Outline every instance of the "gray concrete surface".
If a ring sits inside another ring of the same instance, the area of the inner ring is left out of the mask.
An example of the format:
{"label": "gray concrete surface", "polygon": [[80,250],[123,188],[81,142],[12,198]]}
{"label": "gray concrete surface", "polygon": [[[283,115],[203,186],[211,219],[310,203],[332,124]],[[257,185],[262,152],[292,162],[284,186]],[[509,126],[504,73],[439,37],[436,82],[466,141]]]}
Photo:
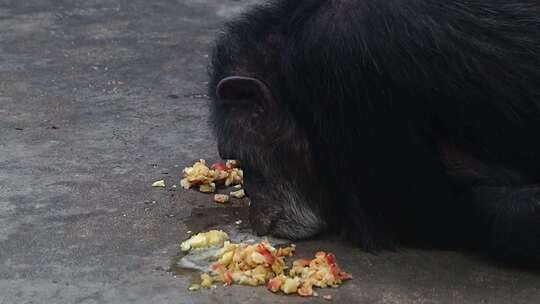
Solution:
{"label": "gray concrete surface", "polygon": [[[177,254],[177,246],[187,235],[188,230],[229,227],[237,219],[245,216],[246,209],[239,201],[228,207],[216,206],[209,197],[193,191],[152,189],[149,184],[164,177],[168,184],[177,183],[182,168],[200,157],[217,159],[215,143],[206,125],[205,69],[209,45],[220,23],[236,14],[251,2],[226,0],[0,0],[0,304],[25,303],[301,303],[325,301],[272,295],[263,288],[234,287],[191,293],[186,290],[193,275],[185,273],[177,275],[166,271]],[[334,251],[345,268],[356,277],[339,289],[328,291],[337,303],[540,303],[540,275],[533,272],[508,268],[460,253],[411,250],[374,256],[329,240],[316,240],[298,244],[300,255],[322,249]]]}

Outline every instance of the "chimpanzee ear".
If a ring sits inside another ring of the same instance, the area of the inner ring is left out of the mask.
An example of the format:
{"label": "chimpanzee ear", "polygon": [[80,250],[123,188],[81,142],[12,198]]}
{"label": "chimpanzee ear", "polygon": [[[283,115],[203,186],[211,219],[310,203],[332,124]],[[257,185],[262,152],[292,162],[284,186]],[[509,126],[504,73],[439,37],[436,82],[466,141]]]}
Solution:
{"label": "chimpanzee ear", "polygon": [[218,84],[216,88],[216,94],[220,103],[224,104],[228,104],[232,106],[240,104],[253,103],[257,103],[265,108],[274,104],[274,99],[268,86],[264,83],[256,78],[240,76],[230,76],[222,79]]}

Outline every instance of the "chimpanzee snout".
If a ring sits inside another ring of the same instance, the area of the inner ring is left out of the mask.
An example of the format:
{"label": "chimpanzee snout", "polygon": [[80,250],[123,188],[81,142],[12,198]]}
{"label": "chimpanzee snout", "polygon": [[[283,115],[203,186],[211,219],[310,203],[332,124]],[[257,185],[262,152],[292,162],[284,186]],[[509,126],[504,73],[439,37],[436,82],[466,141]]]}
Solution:
{"label": "chimpanzee snout", "polygon": [[270,233],[270,229],[272,221],[269,218],[265,217],[263,213],[262,213],[258,210],[254,208],[250,208],[249,213],[249,219],[250,225],[253,231],[256,235],[261,236],[267,235]]}
{"label": "chimpanzee snout", "polygon": [[263,192],[265,188],[270,188],[269,186],[259,185],[255,182],[255,183],[248,177],[250,172],[248,169],[244,183],[243,188],[246,195],[249,199],[249,219],[250,225],[255,234],[259,236],[267,235],[271,233],[271,226],[274,221],[272,218],[274,214],[278,214],[278,201],[274,201],[266,199],[267,194]]}

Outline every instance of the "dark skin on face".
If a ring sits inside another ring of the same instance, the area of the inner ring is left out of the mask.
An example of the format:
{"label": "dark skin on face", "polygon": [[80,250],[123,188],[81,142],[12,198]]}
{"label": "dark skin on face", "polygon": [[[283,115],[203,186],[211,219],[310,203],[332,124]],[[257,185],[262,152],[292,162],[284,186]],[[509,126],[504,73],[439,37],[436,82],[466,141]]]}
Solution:
{"label": "dark skin on face", "polygon": [[254,232],[296,239],[308,238],[324,231],[336,232],[366,250],[375,251],[403,245],[444,248],[468,248],[498,257],[516,260],[540,260],[540,143],[537,139],[540,128],[540,4],[533,1],[515,1],[505,4],[495,1],[384,1],[291,1],[281,0],[256,8],[229,24],[214,46],[210,75],[211,117],[221,157],[241,160],[245,173],[245,189],[251,201],[250,218]]}

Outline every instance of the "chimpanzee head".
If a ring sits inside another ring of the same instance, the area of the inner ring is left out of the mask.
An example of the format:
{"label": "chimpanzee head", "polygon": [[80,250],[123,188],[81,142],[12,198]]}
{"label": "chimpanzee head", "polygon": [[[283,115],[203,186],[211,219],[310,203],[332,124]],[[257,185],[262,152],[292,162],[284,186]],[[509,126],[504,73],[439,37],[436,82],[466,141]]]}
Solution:
{"label": "chimpanzee head", "polygon": [[287,89],[280,84],[280,69],[276,53],[281,46],[282,41],[279,35],[252,23],[258,18],[244,18],[230,25],[217,42],[213,52],[210,73],[209,94],[211,98],[211,122],[217,138],[219,154],[223,159],[239,159],[244,171],[244,188],[251,201],[250,210],[250,222],[256,233],[260,235],[268,234],[293,239],[305,238],[318,233],[325,227],[321,206],[325,191],[321,188],[316,168],[314,167],[310,144],[306,132],[299,127],[295,116],[284,99]]}
{"label": "chimpanzee head", "polygon": [[310,152],[310,145],[306,137],[296,124],[293,116],[285,108],[281,107],[270,87],[257,77],[233,74],[219,79],[214,87],[215,93],[212,102],[212,120],[217,137],[219,154],[222,158],[239,160],[244,170],[244,188],[251,201],[250,210],[250,221],[253,228],[260,235],[268,234],[295,239],[308,237],[317,233],[325,226],[320,213],[319,203],[322,195],[322,189],[318,186]]}

